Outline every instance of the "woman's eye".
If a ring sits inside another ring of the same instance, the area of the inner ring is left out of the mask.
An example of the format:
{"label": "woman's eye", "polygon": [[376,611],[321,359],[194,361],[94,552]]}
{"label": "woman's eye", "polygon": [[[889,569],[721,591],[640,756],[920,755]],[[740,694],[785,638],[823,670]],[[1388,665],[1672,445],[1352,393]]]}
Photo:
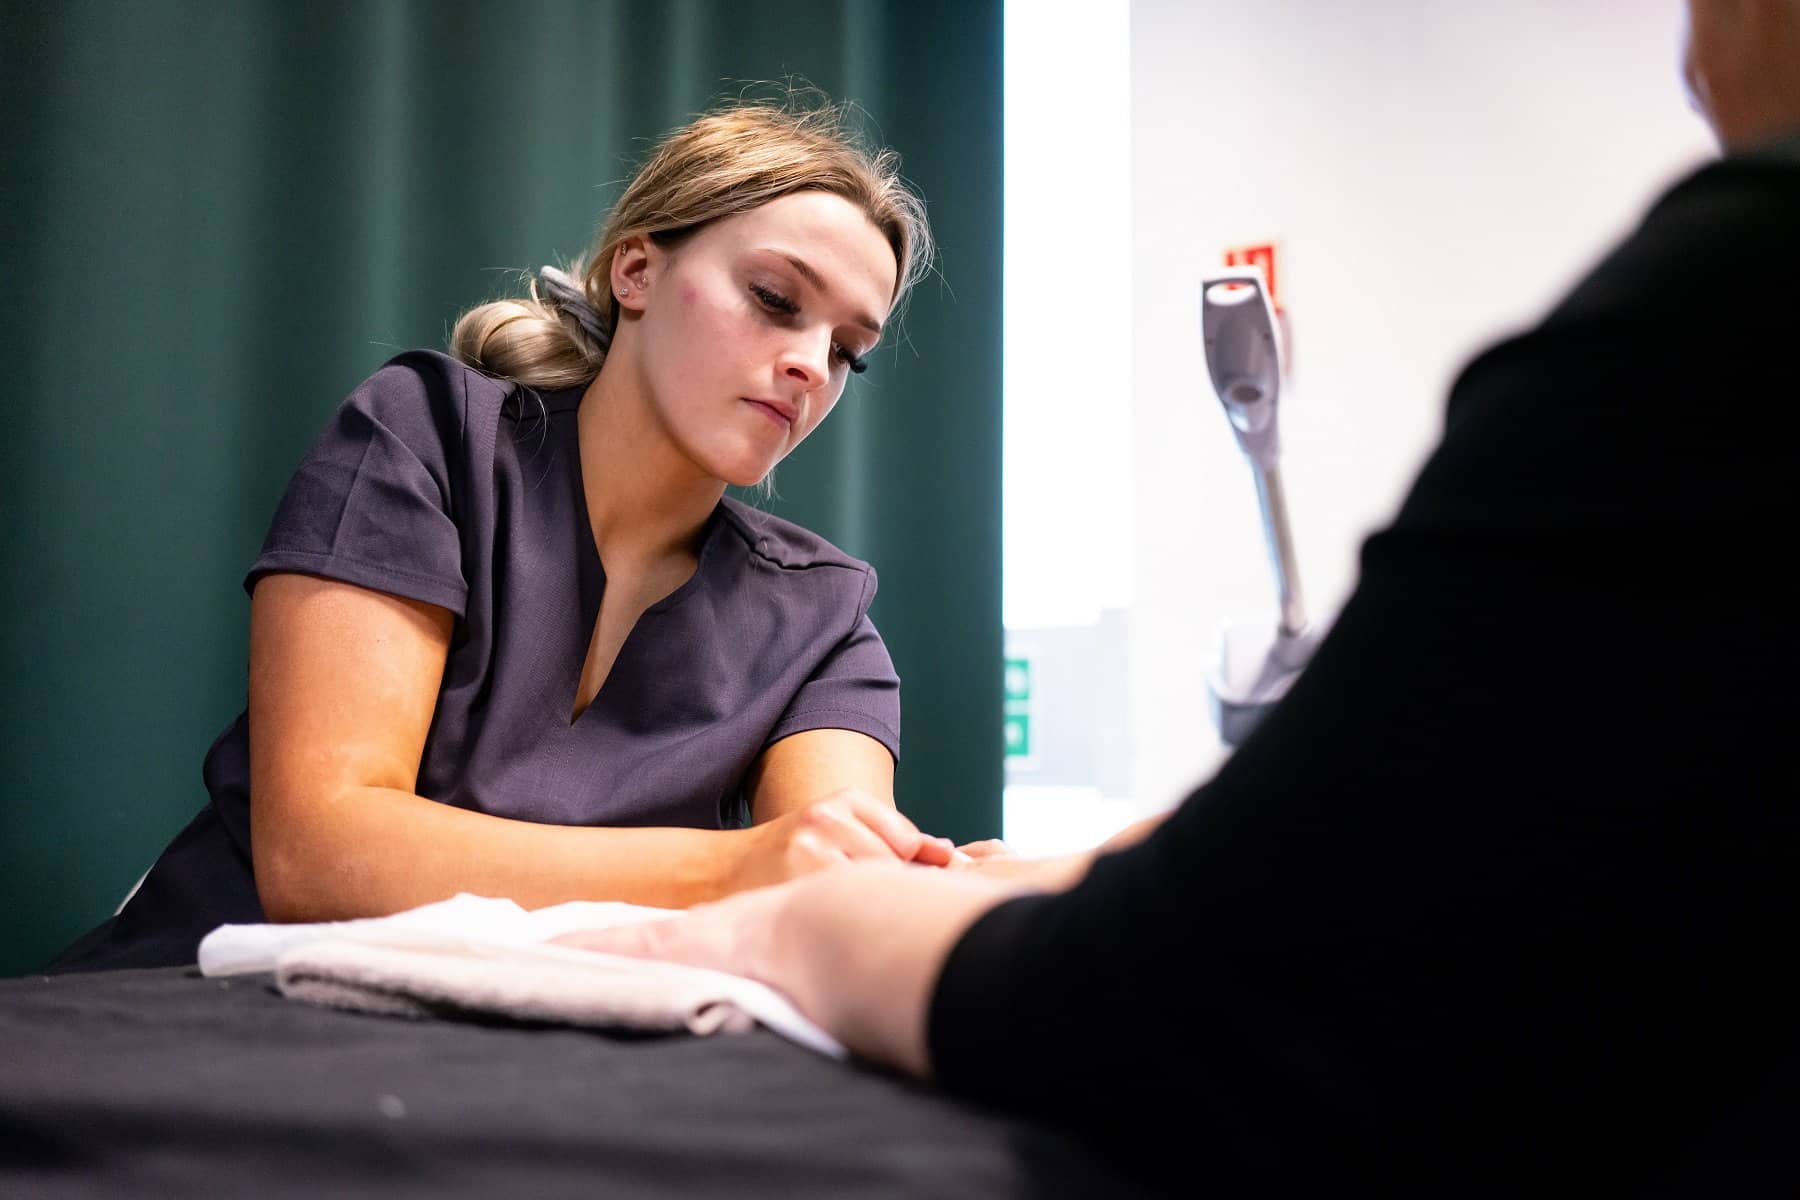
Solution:
{"label": "woman's eye", "polygon": [[[762,283],[750,283],[749,290],[765,310],[782,318],[791,318],[799,315],[799,305],[787,296]],[[865,373],[868,365],[866,358],[857,355],[845,346],[834,342],[831,348],[833,356],[856,374]]]}
{"label": "woman's eye", "polygon": [[763,285],[752,283],[749,289],[763,307],[770,311],[790,316],[798,313],[798,306],[786,296]]}
{"label": "woman's eye", "polygon": [[833,351],[838,360],[846,364],[851,372],[857,374],[864,373],[867,369],[868,363],[866,358],[857,356],[846,347],[834,343]]}

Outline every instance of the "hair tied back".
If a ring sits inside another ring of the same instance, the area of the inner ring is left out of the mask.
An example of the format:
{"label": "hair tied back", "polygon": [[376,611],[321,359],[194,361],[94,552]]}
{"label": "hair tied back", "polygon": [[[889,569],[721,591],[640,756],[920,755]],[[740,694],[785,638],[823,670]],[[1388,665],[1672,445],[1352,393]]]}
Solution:
{"label": "hair tied back", "polygon": [[611,332],[590,304],[579,282],[565,272],[551,265],[543,265],[538,272],[537,287],[543,300],[576,322],[600,351],[605,352],[610,346]]}

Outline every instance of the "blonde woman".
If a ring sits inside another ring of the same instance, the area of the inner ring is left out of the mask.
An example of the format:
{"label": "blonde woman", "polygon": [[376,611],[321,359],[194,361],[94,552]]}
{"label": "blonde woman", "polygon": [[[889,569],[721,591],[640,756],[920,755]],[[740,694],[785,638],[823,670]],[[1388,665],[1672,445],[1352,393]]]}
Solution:
{"label": "blonde woman", "polygon": [[421,351],[396,357],[350,395],[293,478],[246,582],[252,597],[248,708],[214,744],[204,766],[211,802],[171,845],[123,912],[65,952],[59,970],[192,962],[199,937],[223,921],[322,921],[388,913],[464,891],[513,898],[528,908],[582,897],[681,907],[855,858],[944,865],[961,856],[896,812],[892,789],[899,728],[898,677],[868,614],[875,572],[808,531],[724,497],[725,486],[757,484],[826,418],[932,254],[922,203],[899,178],[894,154],[863,150],[833,109],[743,104],[709,113],[664,138],[621,196],[590,256],[570,274],[545,268],[526,297],[476,307],[456,323],[452,357]]}

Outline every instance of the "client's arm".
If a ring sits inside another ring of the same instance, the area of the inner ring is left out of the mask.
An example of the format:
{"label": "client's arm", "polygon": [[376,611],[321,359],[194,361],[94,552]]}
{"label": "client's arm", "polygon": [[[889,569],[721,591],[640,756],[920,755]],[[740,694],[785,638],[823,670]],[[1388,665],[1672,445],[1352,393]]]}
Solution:
{"label": "client's arm", "polygon": [[924,836],[891,806],[891,761],[877,744],[887,776],[869,770],[872,754],[835,745],[821,767],[800,767],[829,735],[797,735],[770,749],[782,811],[756,830],[719,831],[664,828],[594,828],[545,825],[466,811],[415,795],[417,775],[446,660],[452,617],[439,607],[309,575],[275,574],[260,580],[253,595],[250,682],[252,841],[258,893],[271,920],[306,921],[386,914],[464,891],[509,897],[530,908],[585,897],[680,908],[844,858],[876,857],[943,864],[951,856],[947,842]]}
{"label": "client's arm", "polygon": [[922,871],[888,862],[857,863],[696,908],[681,919],[574,934],[559,940],[584,948],[721,969],[760,980],[787,994],[801,1010],[863,1057],[922,1076],[930,1074],[926,1029],[931,993],[951,949],[975,920],[1006,898],[1030,891],[1063,890],[1079,882],[1100,855],[1137,844],[1167,820],[1167,812],[1134,823],[1091,851],[1050,858],[979,857],[966,871]]}
{"label": "client's arm", "polygon": [[972,871],[948,872],[872,862],[852,864],[696,908],[679,919],[567,935],[557,941],[603,952],[657,958],[723,970],[761,980],[788,995],[801,1010],[862,1057],[922,1076],[930,1074],[926,1024],[932,990],[948,953],[972,923],[999,902],[1023,890]]}
{"label": "client's arm", "polygon": [[680,919],[566,935],[560,942],[604,952],[662,959],[723,970],[757,979],[787,994],[798,1007],[860,1056],[922,1076],[931,1074],[926,1025],[932,993],[951,949],[976,920],[1005,899],[1025,893],[1062,890],[1077,885],[1100,855],[1135,845],[1164,823],[1168,812],[1135,822],[1092,851],[1045,859],[983,858],[963,872],[924,871],[892,863],[857,863],[698,907]]}

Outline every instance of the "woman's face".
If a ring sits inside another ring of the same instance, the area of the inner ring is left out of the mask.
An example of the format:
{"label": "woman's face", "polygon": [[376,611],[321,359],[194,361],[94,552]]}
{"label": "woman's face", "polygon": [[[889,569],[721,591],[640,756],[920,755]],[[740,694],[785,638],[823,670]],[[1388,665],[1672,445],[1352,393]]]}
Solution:
{"label": "woman's face", "polygon": [[1743,149],[1796,132],[1800,122],[1800,0],[1688,0],[1684,73],[1691,101],[1709,122],[1725,149]]}
{"label": "woman's face", "polygon": [[670,250],[640,242],[622,248],[614,268],[614,284],[629,287],[622,304],[636,310],[638,383],[677,447],[705,473],[739,486],[757,482],[819,425],[840,396],[854,364],[875,346],[888,313],[897,267],[892,247],[858,207],[837,195],[811,191],[788,194],[747,213],[715,221]]}

